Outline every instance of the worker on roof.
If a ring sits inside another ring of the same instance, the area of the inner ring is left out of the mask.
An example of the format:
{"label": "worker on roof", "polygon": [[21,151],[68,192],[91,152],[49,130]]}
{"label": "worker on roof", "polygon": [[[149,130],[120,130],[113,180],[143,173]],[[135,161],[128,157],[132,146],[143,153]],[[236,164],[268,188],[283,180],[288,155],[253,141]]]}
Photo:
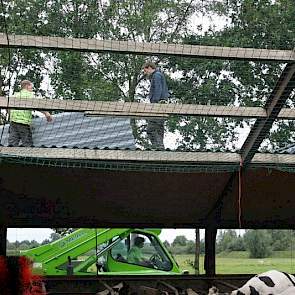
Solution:
{"label": "worker on roof", "polygon": [[[27,109],[25,110],[20,110],[12,109],[10,112],[10,120],[9,135],[8,142],[9,146],[20,146],[20,142],[22,146],[28,147],[33,145],[32,134],[31,130],[32,116],[32,111]],[[29,99],[34,98],[33,87],[33,83],[28,80],[22,80],[21,83],[21,91],[14,94],[15,98],[25,98]],[[52,117],[50,113],[45,111],[41,111],[45,116],[48,122],[52,122]]]}
{"label": "worker on roof", "polygon": [[[164,103],[168,102],[169,94],[168,88],[167,86],[166,79],[163,73],[158,70],[154,62],[148,60],[143,66],[144,75],[148,76],[151,80],[149,94],[150,103]],[[164,137],[164,119],[148,119],[147,122],[147,135],[150,140],[152,148],[159,149],[165,149],[163,141]]]}

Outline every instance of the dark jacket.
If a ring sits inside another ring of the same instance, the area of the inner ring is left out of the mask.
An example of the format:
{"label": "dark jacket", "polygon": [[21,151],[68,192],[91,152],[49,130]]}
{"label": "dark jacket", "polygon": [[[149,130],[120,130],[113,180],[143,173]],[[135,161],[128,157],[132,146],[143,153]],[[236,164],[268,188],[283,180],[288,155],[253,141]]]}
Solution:
{"label": "dark jacket", "polygon": [[164,100],[168,98],[169,96],[168,88],[167,85],[165,77],[157,68],[152,75],[151,78],[151,84],[150,88],[149,97],[151,103],[156,103],[160,101],[160,100]]}

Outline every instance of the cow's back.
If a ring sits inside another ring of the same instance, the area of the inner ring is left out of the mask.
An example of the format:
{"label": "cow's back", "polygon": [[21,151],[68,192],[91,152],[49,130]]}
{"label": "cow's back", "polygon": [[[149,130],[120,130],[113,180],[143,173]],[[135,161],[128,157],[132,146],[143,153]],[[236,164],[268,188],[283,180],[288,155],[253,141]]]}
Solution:
{"label": "cow's back", "polygon": [[[271,270],[264,273],[259,274],[252,278],[243,286],[237,290],[234,291],[230,294],[235,295],[249,295],[256,294],[254,295],[275,294],[280,294],[287,291],[286,290],[294,288],[295,284],[295,277],[292,275],[275,270]],[[283,295],[289,295],[288,293]],[[295,294],[295,293],[289,293],[291,294]]]}

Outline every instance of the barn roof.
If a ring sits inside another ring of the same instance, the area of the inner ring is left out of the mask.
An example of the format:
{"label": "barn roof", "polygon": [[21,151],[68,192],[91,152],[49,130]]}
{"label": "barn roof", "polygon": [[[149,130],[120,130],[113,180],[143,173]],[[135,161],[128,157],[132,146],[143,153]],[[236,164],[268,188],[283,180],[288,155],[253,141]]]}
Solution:
{"label": "barn roof", "polygon": [[[135,149],[135,140],[132,133],[132,129],[130,123],[130,119],[126,118],[103,116],[99,116],[91,117],[85,116],[83,112],[62,112],[64,113],[55,114],[52,122],[48,123],[44,117],[38,117],[33,119],[32,126],[33,142],[35,147],[49,147],[80,148],[87,148],[91,149],[96,148],[108,148],[113,149],[117,148],[124,149]],[[4,125],[4,132],[1,139],[1,144],[7,146],[8,144],[8,134],[9,124]],[[0,130],[1,135],[3,126]]]}
{"label": "barn roof", "polygon": [[291,154],[295,154],[295,143],[291,144],[290,144],[284,147],[277,150],[276,152],[280,153]]}

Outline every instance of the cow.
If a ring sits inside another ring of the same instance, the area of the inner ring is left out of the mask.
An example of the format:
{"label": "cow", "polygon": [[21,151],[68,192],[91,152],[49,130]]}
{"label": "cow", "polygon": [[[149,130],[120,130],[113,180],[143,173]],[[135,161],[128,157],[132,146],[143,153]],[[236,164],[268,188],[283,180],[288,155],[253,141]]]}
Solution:
{"label": "cow", "polygon": [[278,295],[294,295],[295,293],[295,287],[291,287],[289,288],[283,292]]}
{"label": "cow", "polygon": [[237,290],[233,291],[230,295],[270,295],[268,294],[278,295],[284,292],[288,289],[293,288],[295,291],[295,277],[289,274],[275,270],[271,270],[264,273],[257,275],[249,280],[246,284]]}
{"label": "cow", "polygon": [[230,295],[295,295],[295,278],[293,275],[282,272],[275,270],[271,270],[264,273],[256,275],[252,278],[244,285],[240,288],[229,293],[218,293],[218,290],[214,290],[214,288],[209,289],[209,294],[215,295],[219,294]]}

